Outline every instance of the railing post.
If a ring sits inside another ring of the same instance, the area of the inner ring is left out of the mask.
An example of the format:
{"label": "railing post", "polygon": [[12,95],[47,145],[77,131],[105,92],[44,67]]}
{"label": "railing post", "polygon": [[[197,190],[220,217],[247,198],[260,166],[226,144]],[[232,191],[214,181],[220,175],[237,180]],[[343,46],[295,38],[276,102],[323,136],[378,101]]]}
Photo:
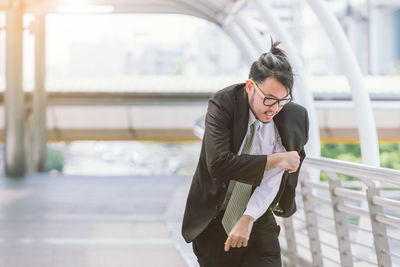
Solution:
{"label": "railing post", "polygon": [[329,187],[331,198],[333,212],[337,239],[340,256],[341,266],[348,267],[352,267],[353,265],[352,255],[349,234],[348,226],[347,217],[345,213],[338,210],[337,206],[344,203],[343,199],[339,197],[335,194],[335,188],[341,187],[341,182],[338,177],[335,173],[324,171],[329,177]]}
{"label": "railing post", "polygon": [[308,233],[312,259],[312,266],[319,266],[317,267],[323,266],[323,263],[320,242],[319,238],[317,218],[315,212],[315,207],[314,202],[308,197],[312,195],[312,189],[308,188],[304,181],[306,179],[305,176],[306,174],[308,177],[309,173],[308,170],[303,170],[300,181],[301,181],[301,192],[303,201],[305,216],[306,224]]}
{"label": "railing post", "polygon": [[290,262],[287,266],[290,267],[295,267],[296,265],[298,255],[297,254],[297,249],[294,230],[292,217],[288,217],[290,218],[283,218],[283,223],[285,230],[285,235],[287,246],[287,258],[288,258]]}
{"label": "railing post", "polygon": [[377,257],[378,265],[380,267],[388,267],[392,266],[391,259],[389,252],[389,248],[387,236],[386,225],[377,221],[375,217],[379,214],[383,214],[382,207],[374,204],[373,202],[373,198],[380,195],[379,190],[374,183],[368,183],[366,193],[368,204],[371,223],[373,236],[374,236],[374,243]]}

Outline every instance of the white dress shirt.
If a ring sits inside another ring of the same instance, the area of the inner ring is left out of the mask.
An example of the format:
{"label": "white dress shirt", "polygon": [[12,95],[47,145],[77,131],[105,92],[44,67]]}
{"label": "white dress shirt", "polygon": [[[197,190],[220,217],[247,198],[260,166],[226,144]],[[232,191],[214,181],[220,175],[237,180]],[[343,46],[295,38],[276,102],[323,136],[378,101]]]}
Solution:
{"label": "white dress shirt", "polygon": [[[244,215],[248,215],[252,217],[256,220],[265,213],[278,193],[284,169],[280,167],[276,167],[264,171],[263,178],[260,185],[254,191],[247,205]],[[273,120],[269,121],[271,122],[265,123],[260,122],[260,126],[253,141],[253,146],[251,154],[256,155],[268,155],[280,152],[286,152],[286,149],[282,146],[281,138]],[[256,119],[252,111],[249,110],[248,130],[237,155],[241,154],[246,140],[250,134],[250,126]]]}

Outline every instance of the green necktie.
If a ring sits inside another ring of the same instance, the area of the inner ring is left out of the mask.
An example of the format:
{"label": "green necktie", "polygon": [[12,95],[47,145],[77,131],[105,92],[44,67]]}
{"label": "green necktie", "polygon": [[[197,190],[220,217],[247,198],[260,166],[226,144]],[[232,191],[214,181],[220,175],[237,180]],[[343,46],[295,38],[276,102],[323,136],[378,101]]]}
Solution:
{"label": "green necktie", "polygon": [[[227,206],[222,220],[222,224],[228,236],[233,227],[239,219],[243,214],[251,195],[252,185],[247,184],[239,182],[236,182]],[[260,125],[257,119],[250,127],[250,135],[246,142],[242,152],[242,154],[250,154],[252,150],[254,138],[257,131]]]}

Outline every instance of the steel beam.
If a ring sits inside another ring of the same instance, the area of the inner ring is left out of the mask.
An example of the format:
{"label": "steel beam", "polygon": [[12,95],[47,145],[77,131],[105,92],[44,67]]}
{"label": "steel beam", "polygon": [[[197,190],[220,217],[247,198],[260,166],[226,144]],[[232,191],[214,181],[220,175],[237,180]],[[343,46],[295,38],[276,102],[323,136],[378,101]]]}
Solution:
{"label": "steel beam", "polygon": [[[294,86],[299,90],[292,90],[296,100],[297,98],[301,104],[305,105],[309,113],[310,125],[309,141],[307,145],[307,154],[314,157],[320,157],[320,136],[316,110],[313,99],[312,93],[308,90],[307,75],[304,66],[297,50],[295,44],[286,29],[284,29],[278,18],[272,10],[267,1],[261,0],[256,0],[254,3],[261,16],[264,21],[279,38],[283,43],[286,48],[286,51],[289,57],[295,73],[296,73]],[[312,179],[317,180],[315,177],[316,175],[319,181],[319,172],[312,172]]]}
{"label": "steel beam", "polygon": [[252,44],[246,37],[242,30],[238,26],[236,23],[232,23],[228,25],[224,25],[222,29],[223,29],[232,40],[239,50],[242,56],[242,57],[246,62],[250,66],[252,62],[254,62],[258,57],[259,56]]}
{"label": "steel beam", "polygon": [[248,20],[244,14],[240,13],[238,13],[234,21],[236,21],[246,35],[247,37],[252,43],[259,55],[267,51],[269,47],[269,43],[266,39],[261,36],[259,32],[255,31],[257,30],[249,24]]}
{"label": "steel beam", "polygon": [[355,104],[360,140],[362,158],[364,163],[375,166],[380,166],[378,141],[376,127],[368,92],[364,84],[361,71],[354,54],[342,28],[332,12],[329,9],[325,1],[317,0],[307,0],[310,6],[320,21],[322,26],[329,37],[334,48],[337,56],[342,66],[344,74],[345,74],[350,85],[353,100]]}

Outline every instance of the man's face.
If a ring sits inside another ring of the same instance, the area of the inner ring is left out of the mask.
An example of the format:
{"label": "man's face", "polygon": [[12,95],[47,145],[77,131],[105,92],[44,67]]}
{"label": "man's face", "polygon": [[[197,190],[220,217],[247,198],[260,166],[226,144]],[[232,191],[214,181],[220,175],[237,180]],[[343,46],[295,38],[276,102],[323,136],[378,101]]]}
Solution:
{"label": "man's face", "polygon": [[[282,108],[276,103],[271,106],[267,106],[263,104],[264,96],[268,98],[277,99],[282,99],[289,98],[288,90],[279,82],[274,78],[267,78],[261,83],[256,84],[255,82],[250,79],[246,81],[246,91],[248,95],[249,103],[251,109],[256,118],[260,121],[264,123],[270,122],[273,118]],[[260,93],[256,87],[257,85],[261,92]]]}

